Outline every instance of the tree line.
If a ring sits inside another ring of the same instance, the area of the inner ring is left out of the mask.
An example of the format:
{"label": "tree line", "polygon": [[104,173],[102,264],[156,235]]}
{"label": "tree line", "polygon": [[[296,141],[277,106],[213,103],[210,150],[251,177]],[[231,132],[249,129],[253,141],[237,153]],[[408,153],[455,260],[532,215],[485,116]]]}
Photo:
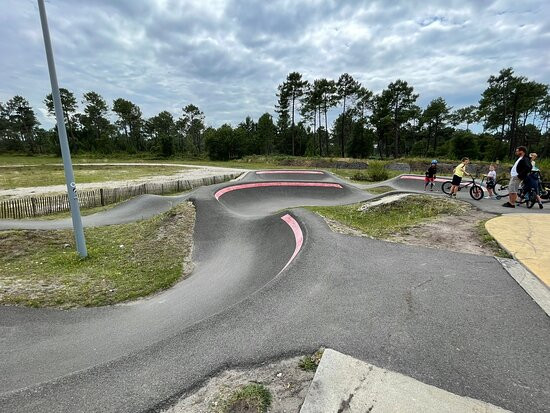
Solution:
{"label": "tree line", "polygon": [[[298,72],[291,72],[277,88],[276,120],[267,112],[256,121],[249,116],[236,126],[225,124],[218,128],[206,127],[204,113],[194,104],[185,105],[177,119],[167,110],[145,120],[139,105],[122,98],[115,99],[110,107],[100,94],[92,91],[83,94],[80,110],[75,94],[66,89],[60,90],[70,148],[73,153],[82,152],[104,154],[123,152],[130,154],[147,153],[162,156],[208,157],[218,160],[234,159],[253,154],[282,154],[298,156],[334,156],[362,158],[373,156],[384,158],[410,156],[459,158],[465,156],[475,159],[494,160],[512,157],[515,146],[524,145],[544,156],[550,156],[550,103],[549,86],[515,74],[511,67],[489,77],[486,87],[477,104],[455,109],[449,106],[443,97],[434,98],[424,109],[416,104],[419,96],[408,82],[398,79],[376,95],[346,72],[336,80],[323,78],[308,81]],[[15,152],[32,154],[59,153],[59,145],[55,128],[48,130],[41,128],[34,111],[27,100],[20,96],[15,96],[4,103],[0,101],[0,152]],[[50,93],[43,101],[47,111],[54,115],[53,101]],[[484,131],[474,134],[470,129],[473,123],[482,125]]]}

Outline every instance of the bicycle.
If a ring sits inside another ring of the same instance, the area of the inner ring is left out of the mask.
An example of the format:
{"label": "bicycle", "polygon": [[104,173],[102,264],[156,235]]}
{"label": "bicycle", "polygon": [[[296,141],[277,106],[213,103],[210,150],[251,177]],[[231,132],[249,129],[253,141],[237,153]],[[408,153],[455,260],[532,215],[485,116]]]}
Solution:
{"label": "bicycle", "polygon": [[[475,182],[475,177],[470,176],[472,182],[462,183],[459,185],[458,190],[459,192],[463,188],[469,187],[469,192],[471,197],[475,200],[479,200],[483,198],[484,194],[483,188]],[[445,194],[450,195],[451,185],[452,187],[452,181],[450,180],[442,183],[442,190]]]}
{"label": "bicycle", "polygon": [[[544,184],[541,179],[540,172],[537,171],[532,173],[535,178],[536,185],[530,187],[528,191],[525,190],[524,182],[521,183],[518,193],[518,200],[517,205],[525,204],[528,209],[532,208],[539,201],[538,197],[542,198],[543,191],[547,197],[548,196],[548,192]],[[542,203],[540,207],[542,209]]]}
{"label": "bicycle", "polygon": [[500,200],[500,199],[508,196],[509,194],[508,185],[509,187],[509,179],[505,178],[501,178],[496,181],[495,186],[493,190],[495,194],[497,199]]}

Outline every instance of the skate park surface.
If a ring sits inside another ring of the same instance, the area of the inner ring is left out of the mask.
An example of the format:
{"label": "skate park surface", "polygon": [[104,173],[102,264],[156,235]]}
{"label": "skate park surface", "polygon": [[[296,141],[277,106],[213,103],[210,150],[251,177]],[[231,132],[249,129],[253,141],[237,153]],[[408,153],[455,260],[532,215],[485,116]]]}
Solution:
{"label": "skate park surface", "polygon": [[[194,238],[194,273],[172,288],[149,298],[117,306],[69,310],[0,307],[0,410],[12,412],[114,411],[119,412],[156,411],[217,372],[233,366],[248,366],[291,355],[306,354],[324,346],[459,395],[482,400],[512,411],[544,412],[550,404],[548,362],[550,327],[548,317],[495,258],[399,244],[333,233],[321,217],[299,206],[348,204],[369,199],[372,195],[324,171],[249,171],[241,180],[202,188],[178,197],[143,196],[84,219],[84,225],[106,225],[146,218],[166,210],[180,202],[193,201],[197,213]],[[68,220],[52,221],[0,221],[0,228],[67,228]],[[393,180],[390,186],[410,192],[412,184]],[[416,188],[424,184],[415,180]]]}

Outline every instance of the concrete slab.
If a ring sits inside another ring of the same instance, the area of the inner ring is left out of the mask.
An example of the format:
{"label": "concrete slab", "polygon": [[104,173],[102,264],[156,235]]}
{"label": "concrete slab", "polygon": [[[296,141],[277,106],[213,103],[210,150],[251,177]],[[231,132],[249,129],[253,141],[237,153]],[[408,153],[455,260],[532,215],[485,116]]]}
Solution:
{"label": "concrete slab", "polygon": [[475,412],[494,413],[510,412],[485,402],[466,397],[459,396],[436,387],[425,384],[409,377],[374,366],[328,348],[324,353],[300,413],[336,412],[340,413],[349,412],[405,413],[409,412],[438,413],[471,413]]}
{"label": "concrete slab", "polygon": [[548,287],[550,287],[550,217],[545,215],[523,214],[509,214],[489,220],[485,225],[488,231],[505,250],[524,265],[544,283]]}
{"label": "concrete slab", "polygon": [[550,289],[537,277],[530,272],[516,260],[494,257],[500,262],[503,267],[516,281],[531,297],[545,312],[550,317]]}

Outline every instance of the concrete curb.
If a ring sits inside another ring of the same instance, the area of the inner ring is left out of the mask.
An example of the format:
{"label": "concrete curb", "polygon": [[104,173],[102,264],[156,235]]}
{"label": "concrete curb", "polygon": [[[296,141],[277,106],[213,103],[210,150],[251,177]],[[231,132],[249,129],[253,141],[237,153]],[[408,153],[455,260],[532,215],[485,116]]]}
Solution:
{"label": "concrete curb", "polygon": [[494,413],[504,413],[509,411],[485,402],[467,397],[460,396],[416,380],[398,373],[389,371],[364,362],[330,349],[326,349],[324,353],[301,409],[299,413],[339,412],[365,412],[392,413],[396,412],[405,413],[411,412],[436,413],[473,413],[477,412]]}
{"label": "concrete curb", "polygon": [[[520,263],[514,259],[502,258],[494,257],[512,277],[532,298],[545,312],[550,317],[550,289],[537,277],[533,274]],[[501,244],[501,248],[505,248]]]}

